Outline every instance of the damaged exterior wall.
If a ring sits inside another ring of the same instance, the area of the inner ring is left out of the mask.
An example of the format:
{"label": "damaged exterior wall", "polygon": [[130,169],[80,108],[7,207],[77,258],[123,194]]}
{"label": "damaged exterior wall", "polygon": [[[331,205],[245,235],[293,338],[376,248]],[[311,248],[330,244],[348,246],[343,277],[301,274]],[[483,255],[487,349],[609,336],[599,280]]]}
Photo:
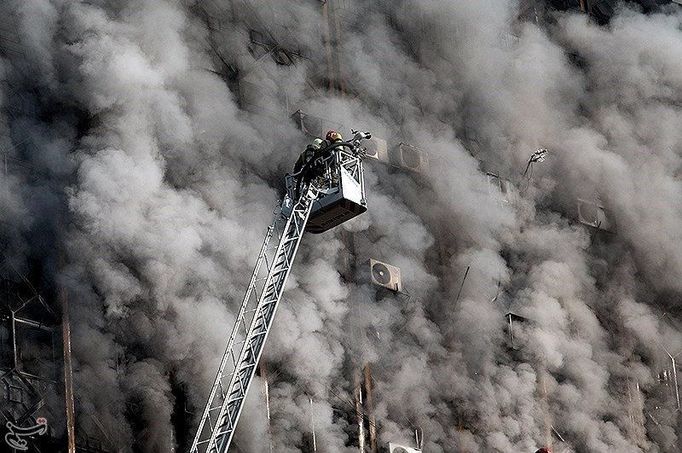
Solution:
{"label": "damaged exterior wall", "polygon": [[[25,27],[2,37],[3,71],[9,58],[27,60],[29,66],[3,79],[2,239],[5,259],[46,285],[48,305],[59,313],[56,281],[65,277],[72,310],[77,451],[186,451],[238,299],[286,174],[305,143],[332,128],[362,127],[379,138],[376,159],[367,159],[370,212],[322,237],[307,236],[289,293],[265,353],[263,371],[252,391],[235,442],[240,451],[325,452],[347,449],[386,452],[389,444],[414,445],[414,429],[424,428],[424,451],[532,451],[550,444],[559,452],[608,450],[674,452],[680,442],[672,364],[657,342],[674,352],[680,344],[679,327],[662,320],[665,312],[680,318],[675,247],[663,237],[673,237],[680,218],[668,201],[677,193],[664,170],[677,166],[675,128],[661,119],[675,114],[675,57],[641,42],[680,42],[674,16],[621,15],[611,29],[585,22],[585,11],[601,22],[617,13],[604,2],[483,2],[475,7],[439,2],[299,1],[168,2],[158,1],[72,5],[7,2],[9,23]],[[68,449],[60,316],[44,324],[11,320],[18,293],[6,294],[1,343],[7,417],[44,416],[61,422],[49,436],[56,452]],[[363,275],[371,258],[400,269],[401,291],[377,285]],[[648,57],[624,65],[642,70],[613,74],[599,64],[610,54],[626,60],[618,41]],[[613,216],[616,233],[605,234],[603,219],[580,212],[579,200]],[[655,209],[636,197],[650,186],[668,194]],[[523,175],[529,154],[547,145],[549,158]],[[45,235],[43,225],[65,214],[66,232]],[[67,266],[57,271],[54,241],[67,243]],[[654,127],[649,115],[656,118],[658,140],[633,125]],[[637,160],[644,140],[652,167]],[[632,168],[650,172],[644,186]],[[7,281],[21,284],[21,278],[9,271]],[[21,404],[22,392],[34,397]]]}

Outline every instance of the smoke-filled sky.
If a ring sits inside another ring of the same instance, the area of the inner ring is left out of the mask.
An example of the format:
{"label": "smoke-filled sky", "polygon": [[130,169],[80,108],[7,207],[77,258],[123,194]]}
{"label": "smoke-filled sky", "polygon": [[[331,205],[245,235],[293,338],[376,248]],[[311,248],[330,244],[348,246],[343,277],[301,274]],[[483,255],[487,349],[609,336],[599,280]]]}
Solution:
{"label": "smoke-filled sky", "polygon": [[[672,5],[648,14],[621,5],[608,25],[598,25],[579,12],[523,15],[517,1],[332,0],[327,7],[313,0],[90,0],[7,0],[0,4],[3,37],[13,37],[0,58],[2,151],[8,163],[0,179],[0,235],[4,262],[24,270],[37,265],[68,290],[71,307],[79,430],[101,438],[120,451],[170,452],[179,438],[192,436],[268,224],[289,172],[306,139],[287,116],[299,108],[339,124],[370,131],[392,144],[412,143],[428,156],[428,166],[418,175],[374,161],[365,162],[369,212],[321,236],[306,235],[263,356],[268,368],[271,421],[267,423],[261,377],[253,385],[235,440],[242,452],[299,452],[314,418],[319,453],[356,452],[353,393],[357,371],[369,363],[374,379],[374,409],[381,447],[392,441],[412,446],[415,427],[424,430],[424,452],[530,452],[549,444],[558,452],[678,452],[681,422],[668,386],[659,383],[659,373],[671,367],[667,354],[682,352],[682,108],[682,11]],[[360,277],[369,257],[399,266],[407,295],[380,294]],[[577,222],[577,198],[599,202],[608,210],[615,234],[589,229]],[[253,96],[266,112],[250,113],[229,88],[230,68],[239,69],[238,79],[264,87],[269,96]],[[253,28],[297,53],[294,66],[282,66],[249,43]],[[509,179],[515,188],[506,203],[491,195],[485,173],[492,170]],[[187,433],[175,432],[171,420],[181,388],[187,393]],[[528,319],[514,324],[515,350],[509,350],[505,314],[511,311]],[[529,157],[539,147],[550,149],[548,158],[523,175]],[[328,90],[330,72],[342,89]],[[357,260],[357,273],[348,276],[348,262]]]}

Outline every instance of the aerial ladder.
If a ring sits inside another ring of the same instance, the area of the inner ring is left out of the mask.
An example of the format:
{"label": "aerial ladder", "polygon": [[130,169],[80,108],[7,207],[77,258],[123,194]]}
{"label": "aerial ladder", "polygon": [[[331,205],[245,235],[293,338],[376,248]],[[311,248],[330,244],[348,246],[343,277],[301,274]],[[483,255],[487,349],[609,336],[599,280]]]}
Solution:
{"label": "aerial ladder", "polygon": [[311,163],[297,174],[287,175],[285,179],[287,192],[275,213],[274,219],[267,231],[242,303],[239,310],[189,453],[226,453],[229,448],[266,340],[304,232],[321,233],[367,211],[363,174],[362,159],[366,153],[360,142],[371,137],[369,133],[353,131],[354,137],[349,141],[332,143]]}

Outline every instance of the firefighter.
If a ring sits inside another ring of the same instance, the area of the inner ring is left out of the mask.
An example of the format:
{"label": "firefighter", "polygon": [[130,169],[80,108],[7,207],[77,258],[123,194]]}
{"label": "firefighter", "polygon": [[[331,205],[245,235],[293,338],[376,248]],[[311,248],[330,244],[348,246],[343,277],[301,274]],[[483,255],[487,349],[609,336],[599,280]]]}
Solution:
{"label": "firefighter", "polygon": [[299,156],[294,167],[294,175],[296,178],[296,183],[295,198],[298,199],[302,185],[311,179],[311,175],[315,160],[319,158],[322,150],[329,144],[324,140],[320,138],[315,138]]}
{"label": "firefighter", "polygon": [[297,178],[295,195],[298,199],[303,184],[309,182],[322,175],[325,169],[325,161],[330,157],[333,150],[329,147],[334,143],[342,141],[343,139],[340,133],[334,130],[329,130],[326,135],[324,140],[317,138],[313,141],[299,157],[294,167],[294,174]]}
{"label": "firefighter", "polygon": [[325,163],[330,157],[333,151],[332,144],[343,141],[343,139],[340,133],[334,130],[329,130],[326,135],[322,145],[314,153],[313,158],[308,167],[307,171],[306,180],[310,181],[322,175],[326,167]]}
{"label": "firefighter", "polygon": [[316,137],[306,148],[299,156],[295,164],[294,169],[294,175],[297,175],[305,166],[313,161],[316,156],[317,151],[325,145],[324,140]]}

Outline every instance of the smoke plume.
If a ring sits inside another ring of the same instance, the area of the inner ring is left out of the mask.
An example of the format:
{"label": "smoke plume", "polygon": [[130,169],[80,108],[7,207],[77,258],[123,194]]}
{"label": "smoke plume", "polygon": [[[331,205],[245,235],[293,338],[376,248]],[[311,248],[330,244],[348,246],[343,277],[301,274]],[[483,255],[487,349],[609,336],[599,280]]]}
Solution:
{"label": "smoke plume", "polygon": [[[368,0],[316,2],[303,0],[120,1],[6,0],[0,11],[12,24],[15,47],[0,58],[0,143],[4,159],[0,190],[2,262],[25,270],[34,263],[67,289],[71,303],[79,430],[93,432],[121,451],[168,452],[192,436],[283,183],[306,139],[287,116],[298,109],[344,126],[368,130],[390,143],[409,142],[428,156],[428,164],[418,175],[369,159],[364,165],[369,212],[321,236],[306,235],[264,354],[266,374],[254,381],[235,439],[242,452],[301,452],[314,420],[318,452],[356,451],[354,391],[365,363],[372,367],[374,416],[382,448],[391,441],[412,445],[415,427],[424,431],[424,452],[530,452],[549,444],[558,452],[675,452],[682,426],[668,387],[660,387],[659,375],[682,348],[680,301],[682,297],[682,11],[670,6],[645,14],[634,6],[620,5],[606,26],[578,12],[547,11],[541,21],[517,1]],[[400,267],[406,294],[381,294],[362,278],[363,262],[372,257]],[[577,199],[599,202],[608,213],[613,233],[577,223]],[[247,109],[237,83],[266,87],[266,112]],[[253,29],[289,53],[294,65],[279,64],[254,41]],[[490,171],[511,182],[506,200],[490,189]],[[184,432],[176,432],[180,394],[187,396]],[[527,166],[529,158],[540,147],[549,149],[548,160]],[[514,312],[512,347],[507,326]],[[269,414],[261,390],[268,385]]]}

